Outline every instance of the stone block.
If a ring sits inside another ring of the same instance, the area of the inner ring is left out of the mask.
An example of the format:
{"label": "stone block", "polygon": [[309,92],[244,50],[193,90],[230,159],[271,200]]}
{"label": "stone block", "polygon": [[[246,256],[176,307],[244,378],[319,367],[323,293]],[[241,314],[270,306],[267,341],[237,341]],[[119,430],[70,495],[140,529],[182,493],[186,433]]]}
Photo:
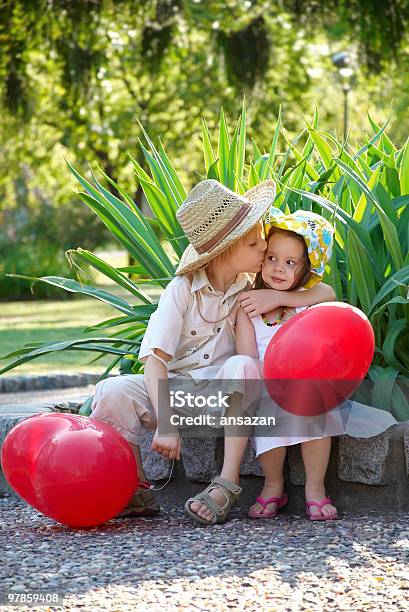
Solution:
{"label": "stone block", "polygon": [[288,446],[287,457],[289,473],[289,478],[291,483],[295,485],[299,485],[304,486],[306,478],[304,466],[301,453],[301,448],[300,444]]}
{"label": "stone block", "polygon": [[385,477],[386,461],[389,449],[390,440],[388,434],[383,434],[369,439],[342,436],[339,439],[338,470],[338,475],[341,480],[346,481],[374,485],[387,485]]}
{"label": "stone block", "polygon": [[409,435],[405,435],[403,439],[404,449],[405,454],[406,472],[409,477]]}
{"label": "stone block", "polygon": [[172,461],[164,457],[156,452],[151,450],[151,445],[154,433],[150,431],[145,431],[141,443],[140,447],[143,467],[148,480],[154,480],[152,481],[167,479],[169,478],[171,471]]}
{"label": "stone block", "polygon": [[183,465],[186,476],[190,481],[203,482],[208,482],[216,475],[220,473],[219,454],[218,452],[219,446],[217,437],[192,437],[182,437],[182,457]]}
{"label": "stone block", "polygon": [[240,468],[240,475],[246,476],[249,475],[259,476],[263,476],[263,472],[260,464],[255,456],[255,452],[250,442],[249,442],[244,453]]}

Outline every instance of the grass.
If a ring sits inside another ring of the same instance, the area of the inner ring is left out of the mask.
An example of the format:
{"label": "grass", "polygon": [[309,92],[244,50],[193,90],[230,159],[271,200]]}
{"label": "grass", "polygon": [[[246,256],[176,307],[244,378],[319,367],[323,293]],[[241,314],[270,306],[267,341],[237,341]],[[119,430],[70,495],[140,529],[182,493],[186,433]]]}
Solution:
{"label": "grass", "polygon": [[[2,305],[2,313],[0,317],[0,348],[2,356],[25,343],[32,342],[60,340],[78,336],[83,326],[89,325],[111,315],[112,309],[101,304],[95,304],[95,300],[89,299],[75,299],[66,301],[46,300],[30,302],[10,302]],[[91,353],[81,354],[73,352],[55,353],[20,366],[13,370],[9,374],[23,374],[39,372],[71,371],[82,372],[86,371],[99,372],[103,366],[103,361],[91,365],[87,365],[93,358]],[[110,362],[108,357],[105,362]]]}
{"label": "grass", "polygon": [[[115,309],[99,301],[81,296],[76,296],[71,299],[65,300],[49,300],[2,302],[0,313],[0,355],[4,355],[28,342],[55,341],[80,337],[82,329],[118,314]],[[102,373],[107,365],[112,359],[108,356],[93,364],[89,364],[97,355],[97,353],[81,353],[77,351],[62,351],[40,358],[18,367],[6,374],[8,375],[65,372],[93,372]],[[103,287],[111,292],[124,298],[133,303],[131,296],[113,284]],[[114,265],[124,265],[117,252],[110,257],[110,262]],[[153,297],[159,293],[158,287],[146,286],[144,291]],[[106,281],[106,277],[100,276],[94,280]],[[83,334],[83,337],[95,335],[95,333]],[[105,257],[107,253],[99,254]]]}

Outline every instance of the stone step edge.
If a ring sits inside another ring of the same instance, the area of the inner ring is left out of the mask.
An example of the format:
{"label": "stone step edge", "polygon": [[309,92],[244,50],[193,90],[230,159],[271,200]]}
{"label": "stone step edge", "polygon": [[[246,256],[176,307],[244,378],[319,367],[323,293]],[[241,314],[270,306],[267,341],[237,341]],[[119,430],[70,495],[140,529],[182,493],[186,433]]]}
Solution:
{"label": "stone step edge", "polygon": [[96,383],[100,380],[101,375],[97,373],[80,373],[76,374],[62,373],[54,373],[56,374],[4,376],[0,377],[0,394],[11,393],[15,393],[38,390],[49,390],[76,387],[81,387]]}

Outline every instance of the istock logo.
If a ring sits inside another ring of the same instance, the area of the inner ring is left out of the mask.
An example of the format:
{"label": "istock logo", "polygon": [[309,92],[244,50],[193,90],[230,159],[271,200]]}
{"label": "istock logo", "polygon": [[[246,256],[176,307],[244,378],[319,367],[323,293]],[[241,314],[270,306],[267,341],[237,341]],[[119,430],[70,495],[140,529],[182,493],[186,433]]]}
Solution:
{"label": "istock logo", "polygon": [[195,395],[191,393],[185,393],[180,390],[178,392],[170,391],[170,406],[173,408],[180,408],[186,406],[193,408],[193,407],[202,408],[206,406],[212,408],[229,408],[228,400],[230,395],[223,395],[221,391],[217,391],[217,395],[210,395],[206,396],[200,395]]}

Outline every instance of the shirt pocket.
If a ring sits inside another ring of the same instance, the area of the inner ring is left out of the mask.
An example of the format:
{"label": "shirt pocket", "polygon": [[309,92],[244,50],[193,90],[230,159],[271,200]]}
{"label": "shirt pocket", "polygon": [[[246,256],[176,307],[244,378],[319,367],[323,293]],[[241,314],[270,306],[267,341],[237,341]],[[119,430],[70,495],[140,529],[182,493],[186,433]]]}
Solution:
{"label": "shirt pocket", "polygon": [[208,341],[214,335],[213,324],[205,324],[185,323],[182,328],[181,333],[180,344],[178,348],[177,353],[175,356],[176,359],[182,359],[194,353]]}

